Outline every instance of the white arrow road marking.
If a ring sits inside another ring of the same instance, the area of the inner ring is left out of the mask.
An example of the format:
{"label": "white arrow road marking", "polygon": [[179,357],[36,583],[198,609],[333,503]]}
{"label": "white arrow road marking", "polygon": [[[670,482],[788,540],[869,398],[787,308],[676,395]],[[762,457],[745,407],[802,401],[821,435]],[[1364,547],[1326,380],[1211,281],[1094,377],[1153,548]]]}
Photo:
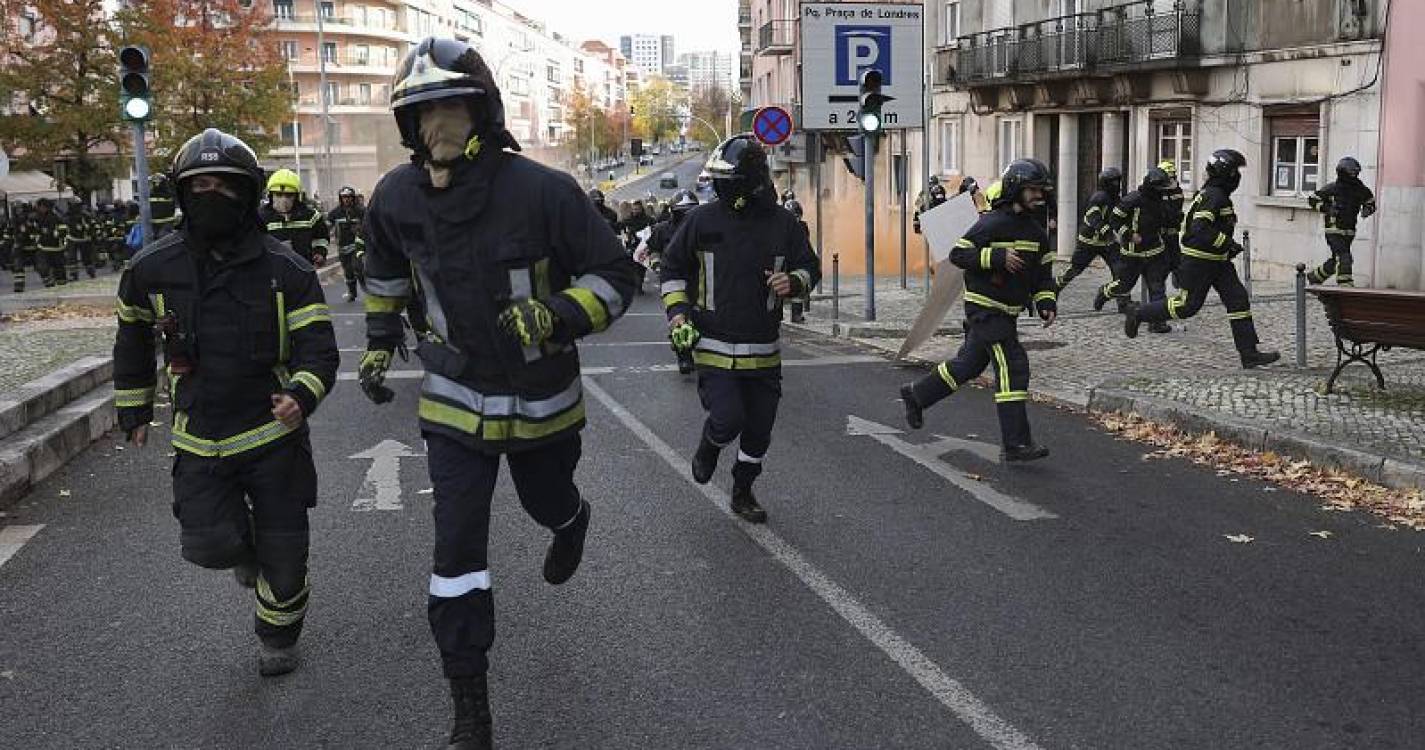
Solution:
{"label": "white arrow road marking", "polygon": [[43,524],[37,525],[17,525],[0,528],[0,567],[12,557],[34,536],[43,528]]}
{"label": "white arrow road marking", "polygon": [[[853,628],[887,656],[956,717],[998,750],[1039,750],[1034,741],[998,715],[963,684],[948,675],[924,653],[892,629],[852,595],[805,558],[797,549],[764,525],[751,525],[734,520],[739,529],[785,567]],[[728,518],[733,518],[727,493],[713,485],[693,484],[685,459],[594,381],[585,377],[585,390],[612,412],[622,423]]]}
{"label": "white arrow road marking", "polygon": [[983,455],[983,445],[972,441],[941,437],[938,442],[923,445],[910,443],[900,438],[901,430],[880,424],[848,414],[846,431],[848,435],[870,437],[921,465],[969,494],[977,500],[1018,521],[1054,519],[1057,515],[1023,500],[1006,495],[956,469],[941,459],[940,455],[949,450],[962,449]]}
{"label": "white arrow road marking", "polygon": [[424,454],[412,452],[409,447],[399,441],[386,439],[367,450],[350,456],[351,459],[373,461],[366,474],[360,497],[353,502],[352,511],[380,510],[385,511],[398,511],[403,509],[399,471],[400,459],[406,457],[419,457]]}

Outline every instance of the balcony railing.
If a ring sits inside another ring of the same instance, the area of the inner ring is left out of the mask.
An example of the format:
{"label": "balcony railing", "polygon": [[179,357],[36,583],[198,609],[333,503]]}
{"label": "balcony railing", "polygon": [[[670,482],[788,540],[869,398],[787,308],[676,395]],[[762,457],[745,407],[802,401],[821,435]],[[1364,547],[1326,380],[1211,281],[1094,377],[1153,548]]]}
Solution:
{"label": "balcony railing", "polygon": [[1140,0],[1083,14],[1058,17],[1016,27],[991,30],[960,38],[958,50],[946,50],[937,56],[936,82],[948,83],[990,83],[1006,79],[1050,77],[1056,75],[1075,75],[1098,68],[1119,68],[1200,56],[1201,10],[1199,0],[1176,0],[1170,10],[1157,9],[1153,0]]}
{"label": "balcony railing", "polygon": [[759,29],[757,46],[756,50],[758,54],[790,54],[794,51],[796,32],[796,20],[774,20],[763,24]]}
{"label": "balcony railing", "polygon": [[[368,18],[359,18],[355,16],[329,15],[323,15],[321,20],[325,30],[337,31],[358,30],[367,30],[400,34],[401,30],[394,17],[384,22]],[[275,16],[280,28],[283,23],[316,25],[317,20],[316,14],[294,14],[292,15],[279,15]]]}

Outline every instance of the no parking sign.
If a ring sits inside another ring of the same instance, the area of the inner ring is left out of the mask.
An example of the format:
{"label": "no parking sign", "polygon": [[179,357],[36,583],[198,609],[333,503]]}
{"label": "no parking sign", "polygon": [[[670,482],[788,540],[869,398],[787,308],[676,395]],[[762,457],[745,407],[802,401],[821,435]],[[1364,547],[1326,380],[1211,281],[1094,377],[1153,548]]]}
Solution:
{"label": "no parking sign", "polygon": [[784,109],[774,106],[770,106],[759,109],[753,119],[753,131],[758,140],[768,146],[776,146],[782,144],[790,137],[792,130],[792,122],[790,114]]}

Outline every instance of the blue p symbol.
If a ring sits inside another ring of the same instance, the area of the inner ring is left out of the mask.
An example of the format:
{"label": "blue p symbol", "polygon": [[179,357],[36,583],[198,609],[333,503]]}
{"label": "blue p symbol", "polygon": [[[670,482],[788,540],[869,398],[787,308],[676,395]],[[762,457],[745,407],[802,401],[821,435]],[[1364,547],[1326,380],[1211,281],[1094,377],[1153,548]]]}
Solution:
{"label": "blue p symbol", "polygon": [[863,71],[874,68],[881,71],[884,85],[892,84],[891,55],[891,27],[883,25],[873,26],[860,25],[848,26],[839,25],[835,27],[836,47],[836,85],[858,86],[860,76]]}

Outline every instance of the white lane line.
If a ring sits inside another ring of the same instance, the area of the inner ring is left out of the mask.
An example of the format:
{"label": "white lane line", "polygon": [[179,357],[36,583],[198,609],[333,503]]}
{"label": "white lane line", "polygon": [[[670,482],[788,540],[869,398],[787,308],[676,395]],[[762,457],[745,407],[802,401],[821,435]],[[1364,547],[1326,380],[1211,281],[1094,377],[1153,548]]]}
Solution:
{"label": "white lane line", "polygon": [[17,525],[0,528],[0,567],[12,557],[33,537],[43,528],[43,524],[37,525]]}
{"label": "white lane line", "polygon": [[[889,627],[853,596],[805,559],[796,549],[767,527],[735,521],[737,526],[775,559],[786,567],[806,586],[865,638],[889,657],[953,714],[994,747],[1003,750],[1035,750],[1039,747],[1031,739],[1000,717],[961,683],[949,676],[925,654]],[[725,516],[732,518],[727,494],[713,485],[699,485],[692,482],[687,461],[596,383],[586,377],[585,388],[677,473],[703,494]]]}
{"label": "white lane line", "polygon": [[[887,363],[884,358],[871,355],[839,355],[816,358],[783,360],[783,367],[813,367],[876,363]],[[658,364],[656,365],[615,367],[611,366],[586,366],[581,368],[582,375],[605,375],[619,373],[676,372],[676,364]],[[424,374],[424,370],[391,370],[386,373],[386,379],[420,379]],[[340,372],[337,376],[338,381],[355,381],[359,378],[357,372]]]}

